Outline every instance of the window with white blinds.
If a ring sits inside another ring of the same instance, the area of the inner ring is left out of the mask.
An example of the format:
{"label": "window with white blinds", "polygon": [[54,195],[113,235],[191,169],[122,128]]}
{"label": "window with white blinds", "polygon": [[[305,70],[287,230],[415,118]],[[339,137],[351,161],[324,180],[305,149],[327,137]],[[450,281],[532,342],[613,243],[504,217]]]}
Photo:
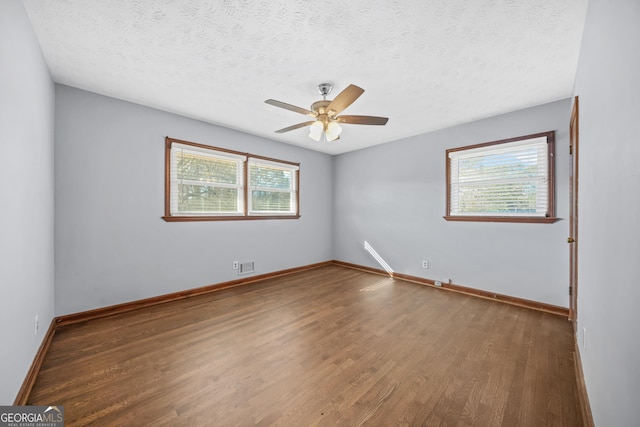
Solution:
{"label": "window with white blinds", "polygon": [[235,219],[246,219],[299,217],[298,200],[299,164],[269,159],[246,153],[242,153],[174,139],[166,137],[165,184],[165,221],[181,221]]}
{"label": "window with white blinds", "polygon": [[298,170],[298,166],[292,165],[288,165],[276,162],[257,159],[251,159],[249,162],[249,215],[295,214],[297,203],[297,188],[296,175]]}
{"label": "window with white blinds", "polygon": [[527,136],[447,150],[447,219],[458,220],[482,220],[521,221],[525,219],[550,219],[554,217],[553,195],[553,169],[554,131]]}

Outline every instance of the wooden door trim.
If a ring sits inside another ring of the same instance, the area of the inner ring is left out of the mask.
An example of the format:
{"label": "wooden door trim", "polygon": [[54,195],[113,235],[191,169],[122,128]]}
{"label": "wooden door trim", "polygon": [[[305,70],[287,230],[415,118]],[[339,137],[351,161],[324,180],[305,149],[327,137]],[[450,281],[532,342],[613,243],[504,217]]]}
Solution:
{"label": "wooden door trim", "polygon": [[579,152],[579,97],[575,96],[572,109],[569,128],[570,134],[571,173],[570,180],[570,199],[569,238],[572,239],[570,243],[570,279],[569,316],[570,320],[574,322],[574,330],[578,314],[577,308],[578,286],[578,172],[579,162],[578,158]]}

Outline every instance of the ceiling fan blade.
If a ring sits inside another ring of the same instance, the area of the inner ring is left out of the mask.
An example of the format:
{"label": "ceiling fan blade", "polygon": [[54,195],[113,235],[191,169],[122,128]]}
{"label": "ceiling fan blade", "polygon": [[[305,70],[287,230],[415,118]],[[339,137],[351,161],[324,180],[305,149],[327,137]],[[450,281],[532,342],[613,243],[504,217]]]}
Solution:
{"label": "ceiling fan blade", "polygon": [[265,103],[278,107],[313,117],[317,117],[315,113],[309,110],[289,104],[279,101],[272,99],[267,99]]}
{"label": "ceiling fan blade", "polygon": [[351,124],[374,125],[385,125],[389,119],[386,117],[352,115],[336,116],[336,120],[341,123]]}
{"label": "ceiling fan blade", "polygon": [[316,121],[307,121],[309,122],[305,122],[294,125],[275,131],[277,133],[283,133],[300,128],[312,125]]}
{"label": "ceiling fan blade", "polygon": [[331,116],[335,116],[345,109],[354,102],[357,98],[361,96],[364,91],[363,89],[357,86],[351,84],[337,95],[333,101],[328,105],[327,110]]}

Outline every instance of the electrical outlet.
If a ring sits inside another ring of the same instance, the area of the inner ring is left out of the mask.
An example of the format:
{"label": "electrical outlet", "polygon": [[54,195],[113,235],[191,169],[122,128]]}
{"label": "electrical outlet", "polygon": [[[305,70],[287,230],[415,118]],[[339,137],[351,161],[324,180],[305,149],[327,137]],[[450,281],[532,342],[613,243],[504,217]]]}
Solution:
{"label": "electrical outlet", "polygon": [[234,261],[233,264],[233,268],[234,270],[238,270],[239,266],[239,262],[238,261]]}
{"label": "electrical outlet", "polygon": [[38,334],[39,326],[39,315],[37,315],[35,316],[34,327],[35,325],[34,331],[34,335],[36,335]]}
{"label": "electrical outlet", "polygon": [[442,282],[437,280],[435,282],[434,280],[434,285],[440,287],[442,286]]}
{"label": "electrical outlet", "polygon": [[427,269],[429,268],[429,264],[428,260],[423,260],[422,263],[422,268]]}

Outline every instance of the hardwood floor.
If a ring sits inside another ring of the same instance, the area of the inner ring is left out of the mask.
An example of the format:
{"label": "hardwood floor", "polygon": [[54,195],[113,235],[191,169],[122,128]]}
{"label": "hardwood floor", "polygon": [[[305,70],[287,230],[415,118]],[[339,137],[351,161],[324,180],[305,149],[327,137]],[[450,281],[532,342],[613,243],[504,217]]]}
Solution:
{"label": "hardwood floor", "polygon": [[355,426],[359,425],[450,426],[579,426],[580,422],[573,364],[571,324],[563,317],[422,286],[338,266],[329,266],[64,327],[56,332],[28,400],[28,405],[64,405],[66,426],[100,425],[241,426]]}

